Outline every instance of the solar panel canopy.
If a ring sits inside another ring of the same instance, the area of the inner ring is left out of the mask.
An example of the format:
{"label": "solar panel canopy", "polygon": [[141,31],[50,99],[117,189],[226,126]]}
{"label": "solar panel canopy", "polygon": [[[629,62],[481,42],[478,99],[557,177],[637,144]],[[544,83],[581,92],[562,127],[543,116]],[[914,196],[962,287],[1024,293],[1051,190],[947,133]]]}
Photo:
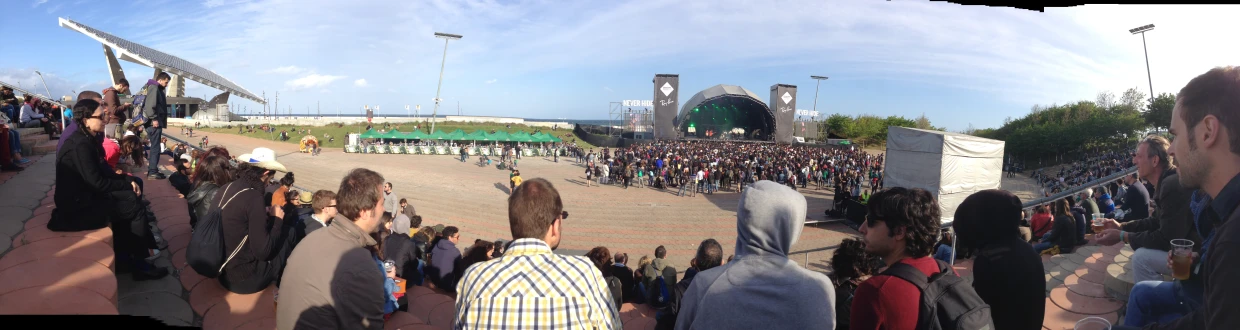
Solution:
{"label": "solar panel canopy", "polygon": [[244,88],[212,71],[178,57],[127,40],[66,18],[59,18],[59,26],[79,32],[100,42],[114,49],[120,59],[165,71],[200,83],[262,104],[266,104],[265,100]]}

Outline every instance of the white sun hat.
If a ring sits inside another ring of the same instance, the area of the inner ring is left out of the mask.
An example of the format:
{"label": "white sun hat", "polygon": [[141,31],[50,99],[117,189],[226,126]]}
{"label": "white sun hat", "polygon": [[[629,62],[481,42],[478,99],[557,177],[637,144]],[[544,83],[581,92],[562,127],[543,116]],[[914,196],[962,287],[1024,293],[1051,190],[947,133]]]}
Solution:
{"label": "white sun hat", "polygon": [[270,170],[282,172],[288,172],[284,165],[276,161],[276,157],[274,151],[268,148],[259,147],[254,149],[250,154],[243,154],[237,157],[238,161],[247,162],[251,165]]}

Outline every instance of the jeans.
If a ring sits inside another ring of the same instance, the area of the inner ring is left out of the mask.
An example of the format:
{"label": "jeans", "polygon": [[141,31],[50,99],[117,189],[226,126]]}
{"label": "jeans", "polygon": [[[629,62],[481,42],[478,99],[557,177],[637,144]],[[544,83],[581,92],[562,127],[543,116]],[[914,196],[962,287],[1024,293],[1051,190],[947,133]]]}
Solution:
{"label": "jeans", "polygon": [[1156,249],[1140,248],[1133,252],[1130,263],[1131,261],[1134,282],[1153,281],[1162,281],[1164,274],[1171,275],[1171,269],[1167,267],[1167,258],[1168,252]]}
{"label": "jeans", "polygon": [[17,109],[10,105],[7,105],[0,107],[0,111],[2,111],[6,116],[12,120],[15,120],[17,117]]}
{"label": "jeans", "polygon": [[1056,245],[1050,242],[1043,241],[1035,244],[1033,246],[1034,251],[1039,254],[1048,249]]}
{"label": "jeans", "polygon": [[1124,324],[1128,326],[1142,327],[1155,322],[1163,324],[1173,321],[1189,313],[1191,309],[1180,301],[1174,282],[1158,281],[1143,281],[1137,283],[1130,292]]}
{"label": "jeans", "polygon": [[148,152],[148,175],[159,173],[158,167],[161,151],[159,147],[162,136],[162,127],[152,127],[154,126],[146,128],[146,133],[151,146]]}
{"label": "jeans", "polygon": [[9,142],[10,152],[14,154],[20,154],[21,152],[20,135],[17,131],[13,130],[9,130],[8,134],[9,136]]}

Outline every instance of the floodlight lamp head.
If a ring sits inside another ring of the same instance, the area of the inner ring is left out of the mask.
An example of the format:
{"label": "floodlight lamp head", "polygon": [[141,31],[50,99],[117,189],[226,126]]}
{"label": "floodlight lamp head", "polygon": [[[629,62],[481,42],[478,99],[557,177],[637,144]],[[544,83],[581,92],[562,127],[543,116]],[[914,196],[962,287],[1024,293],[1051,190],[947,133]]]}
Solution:
{"label": "floodlight lamp head", "polygon": [[1147,25],[1135,28],[1129,30],[1131,34],[1136,34],[1146,32],[1154,29],[1154,25],[1153,24],[1149,24]]}
{"label": "floodlight lamp head", "polygon": [[453,39],[460,39],[464,36],[453,34],[452,34],[436,32],[435,31],[434,36],[438,38]]}
{"label": "floodlight lamp head", "polygon": [[829,78],[825,76],[821,76],[812,75],[810,76],[812,79],[821,80],[825,80]]}

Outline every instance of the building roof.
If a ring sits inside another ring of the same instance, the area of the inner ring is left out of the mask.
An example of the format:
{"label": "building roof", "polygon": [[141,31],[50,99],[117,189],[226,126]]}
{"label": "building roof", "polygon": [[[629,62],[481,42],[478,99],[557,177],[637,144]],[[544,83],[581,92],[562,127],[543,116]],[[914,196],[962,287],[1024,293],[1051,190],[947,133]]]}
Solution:
{"label": "building roof", "polygon": [[266,104],[265,100],[244,88],[210,70],[176,56],[171,55],[113,35],[66,18],[59,18],[59,26],[79,32],[100,42],[114,49],[120,59],[165,71],[200,83],[261,104]]}

